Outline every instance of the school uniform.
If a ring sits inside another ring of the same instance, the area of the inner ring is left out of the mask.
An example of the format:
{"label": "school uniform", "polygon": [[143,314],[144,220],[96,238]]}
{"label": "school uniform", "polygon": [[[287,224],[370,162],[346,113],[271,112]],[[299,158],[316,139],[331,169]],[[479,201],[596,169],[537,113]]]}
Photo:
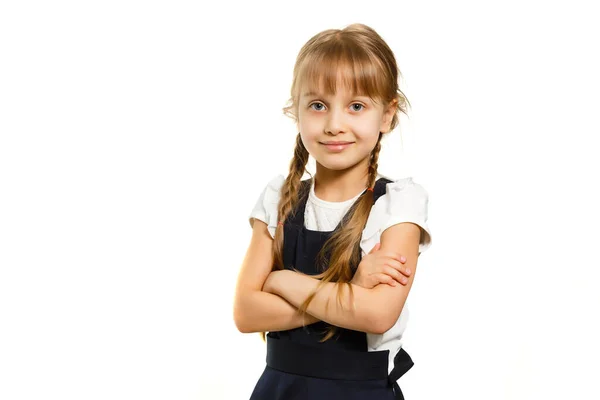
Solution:
{"label": "school uniform", "polygon": [[[413,360],[402,347],[402,336],[408,320],[408,310],[406,304],[399,318],[391,329],[382,334],[371,334],[338,327],[335,336],[322,343],[319,342],[329,325],[323,321],[289,330],[268,332],[266,366],[253,391],[250,400],[333,400],[337,399],[352,400],[404,399],[397,380],[413,366]],[[317,254],[327,239],[338,229],[347,212],[364,191],[343,202],[331,202],[320,199],[314,194],[314,179],[306,179],[300,182],[299,203],[284,223],[284,238],[283,259],[286,270],[294,268],[306,274],[313,275],[320,272],[315,262]],[[424,188],[409,177],[393,180],[378,173],[373,193],[375,201],[360,240],[361,255],[365,256],[380,239],[381,234],[386,228],[401,222],[413,222],[421,227],[419,254],[431,246],[431,233],[427,224],[427,211],[428,195]],[[279,174],[269,182],[260,195],[249,217],[251,227],[254,217],[267,223],[269,233],[273,238],[277,227],[277,207],[285,177]],[[351,266],[355,271],[359,264]]]}

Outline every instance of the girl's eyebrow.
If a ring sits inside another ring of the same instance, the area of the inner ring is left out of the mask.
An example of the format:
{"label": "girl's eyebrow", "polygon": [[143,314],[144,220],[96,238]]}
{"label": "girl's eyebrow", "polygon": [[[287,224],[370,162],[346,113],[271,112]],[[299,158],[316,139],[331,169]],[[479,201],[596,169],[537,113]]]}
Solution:
{"label": "girl's eyebrow", "polygon": [[320,97],[321,95],[319,93],[315,93],[315,92],[310,91],[305,93],[304,92],[303,97],[314,96],[315,96],[315,95]]}
{"label": "girl's eyebrow", "polygon": [[[322,94],[310,91],[303,94],[303,97],[315,96],[320,97],[327,97],[323,95]],[[369,96],[358,94],[353,94],[349,96],[352,97],[362,97],[366,98]]]}

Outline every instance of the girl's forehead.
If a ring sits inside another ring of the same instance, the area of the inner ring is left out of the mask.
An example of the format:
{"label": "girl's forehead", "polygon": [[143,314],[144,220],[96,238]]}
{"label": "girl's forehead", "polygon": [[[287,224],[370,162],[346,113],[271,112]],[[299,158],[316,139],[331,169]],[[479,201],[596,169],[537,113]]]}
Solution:
{"label": "girl's forehead", "polygon": [[342,97],[353,97],[360,96],[369,97],[369,91],[376,93],[376,90],[369,90],[369,82],[364,82],[354,76],[349,76],[339,72],[336,74],[307,77],[301,80],[299,94],[299,98],[303,98],[315,96],[326,96],[333,97],[338,95]]}
{"label": "girl's forehead", "polygon": [[333,96],[350,97],[360,96],[369,97],[366,93],[358,91],[353,90],[349,88],[342,86],[337,86],[334,91],[330,90],[331,89],[315,86],[304,86],[300,92],[300,98],[304,98],[317,96],[318,97],[335,97]]}

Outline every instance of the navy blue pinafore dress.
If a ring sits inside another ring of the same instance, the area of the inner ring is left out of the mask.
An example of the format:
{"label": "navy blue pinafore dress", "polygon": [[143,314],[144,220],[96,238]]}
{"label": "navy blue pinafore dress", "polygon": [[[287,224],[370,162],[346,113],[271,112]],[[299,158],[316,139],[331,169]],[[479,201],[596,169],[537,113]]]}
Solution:
{"label": "navy blue pinafore dress", "polygon": [[[394,368],[388,376],[389,350],[368,352],[366,333],[338,327],[336,334],[325,342],[319,342],[326,332],[327,323],[321,321],[310,325],[289,330],[268,332],[267,337],[267,347],[266,366],[253,391],[250,400],[383,400],[405,399],[396,381],[414,365],[405,349],[400,349],[394,359]],[[340,226],[352,209],[344,216],[334,231],[325,232],[308,230],[304,226],[304,212],[312,178],[301,182],[299,203],[284,223],[284,267],[289,270],[293,267],[306,274],[314,275],[320,272],[315,264],[316,256],[326,241]],[[385,193],[385,185],[391,181],[385,178],[379,178],[376,182],[373,192],[375,201]],[[354,272],[358,265],[353,265]]]}

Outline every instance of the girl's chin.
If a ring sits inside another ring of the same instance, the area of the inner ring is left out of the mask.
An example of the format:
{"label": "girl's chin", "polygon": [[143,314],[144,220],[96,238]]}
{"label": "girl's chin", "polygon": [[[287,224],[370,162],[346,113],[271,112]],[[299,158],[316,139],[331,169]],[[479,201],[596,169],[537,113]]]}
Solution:
{"label": "girl's chin", "polygon": [[348,169],[352,167],[358,163],[354,160],[344,159],[337,159],[339,160],[331,159],[335,157],[328,156],[323,157],[316,158],[316,162],[323,168],[330,170],[340,171]]}

